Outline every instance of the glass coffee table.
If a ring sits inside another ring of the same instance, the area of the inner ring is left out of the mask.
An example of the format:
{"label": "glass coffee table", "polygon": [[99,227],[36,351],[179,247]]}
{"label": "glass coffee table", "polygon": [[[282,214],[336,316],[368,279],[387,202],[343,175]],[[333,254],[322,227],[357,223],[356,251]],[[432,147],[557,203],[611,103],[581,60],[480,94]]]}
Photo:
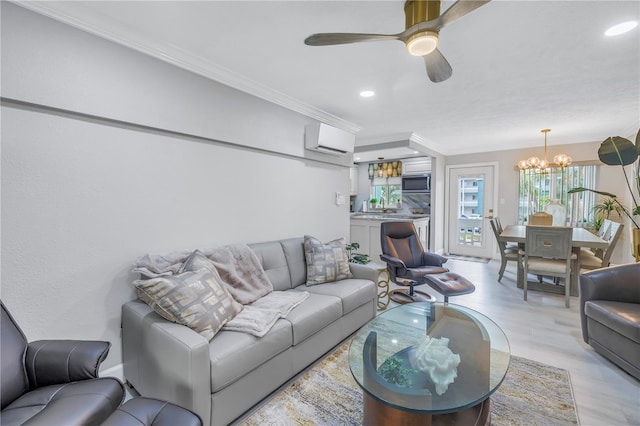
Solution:
{"label": "glass coffee table", "polygon": [[399,306],[382,313],[361,328],[353,338],[349,351],[349,365],[353,376],[363,390],[364,400],[364,413],[363,424],[480,425],[490,423],[490,396],[501,384],[509,367],[510,357],[509,343],[503,331],[491,319],[476,311],[459,305],[434,302],[418,302]]}

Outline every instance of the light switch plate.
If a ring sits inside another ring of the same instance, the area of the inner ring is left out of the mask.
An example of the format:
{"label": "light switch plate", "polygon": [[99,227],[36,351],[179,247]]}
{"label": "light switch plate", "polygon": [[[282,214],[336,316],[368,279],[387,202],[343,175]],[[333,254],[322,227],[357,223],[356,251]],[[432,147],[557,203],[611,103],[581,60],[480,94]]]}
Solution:
{"label": "light switch plate", "polygon": [[341,192],[336,192],[336,195],[335,202],[337,206],[344,205],[345,203],[345,196],[340,193]]}

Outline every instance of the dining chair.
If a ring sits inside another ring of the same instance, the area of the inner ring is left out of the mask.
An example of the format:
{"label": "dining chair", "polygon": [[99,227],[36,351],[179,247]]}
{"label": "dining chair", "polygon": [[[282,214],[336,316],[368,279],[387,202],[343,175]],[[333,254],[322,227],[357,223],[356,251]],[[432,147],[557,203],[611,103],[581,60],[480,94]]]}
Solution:
{"label": "dining chair", "polygon": [[533,214],[529,215],[528,221],[528,225],[551,226],[553,223],[553,215],[545,212],[540,212]]}
{"label": "dining chair", "polygon": [[569,227],[549,226],[526,226],[525,247],[523,251],[523,257],[524,281],[523,285],[525,302],[527,300],[528,274],[532,274],[555,277],[564,279],[565,293],[565,307],[570,307],[570,287],[572,267],[572,261],[578,258],[572,251],[572,240],[573,228]]}
{"label": "dining chair", "polygon": [[501,264],[499,272],[498,281],[501,281],[508,261],[512,261],[519,262],[519,250],[517,246],[508,246],[504,241],[500,240],[499,236],[502,231],[499,230],[499,222],[497,218],[494,218],[489,221],[497,241],[498,247],[501,257]]}
{"label": "dining chair", "polygon": [[[603,239],[608,241],[610,236],[609,230],[612,223],[613,223],[610,219],[605,219],[600,227],[597,231],[595,235]],[[581,255],[583,251],[587,254],[595,255],[602,258],[603,254],[603,249],[598,248],[582,247],[581,250]]]}
{"label": "dining chair", "polygon": [[599,250],[593,253],[581,250],[580,255],[580,268],[590,270],[597,269],[609,266],[611,256],[616,244],[622,233],[624,225],[615,222],[611,222],[608,230],[602,238],[608,242],[607,248],[603,250]]}

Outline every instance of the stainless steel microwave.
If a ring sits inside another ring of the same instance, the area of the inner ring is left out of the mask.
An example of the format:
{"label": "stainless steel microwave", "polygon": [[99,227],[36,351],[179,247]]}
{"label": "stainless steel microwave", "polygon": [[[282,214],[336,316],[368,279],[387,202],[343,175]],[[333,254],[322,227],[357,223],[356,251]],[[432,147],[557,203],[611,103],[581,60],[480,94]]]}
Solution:
{"label": "stainless steel microwave", "polygon": [[419,174],[415,175],[407,175],[402,177],[402,189],[403,193],[427,193],[431,191],[431,174]]}

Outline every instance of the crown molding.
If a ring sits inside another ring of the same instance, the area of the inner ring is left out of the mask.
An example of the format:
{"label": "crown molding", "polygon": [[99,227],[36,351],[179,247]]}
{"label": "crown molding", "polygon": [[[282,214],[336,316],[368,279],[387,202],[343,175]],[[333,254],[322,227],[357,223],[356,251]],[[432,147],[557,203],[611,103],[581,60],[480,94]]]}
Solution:
{"label": "crown molding", "polygon": [[131,31],[123,27],[118,28],[117,32],[87,22],[64,11],[64,6],[51,2],[32,2],[10,1],[19,6],[99,37],[116,43],[215,81],[285,108],[292,111],[355,134],[360,131],[361,127],[357,125],[248,78],[233,71],[177,47],[141,38]]}

